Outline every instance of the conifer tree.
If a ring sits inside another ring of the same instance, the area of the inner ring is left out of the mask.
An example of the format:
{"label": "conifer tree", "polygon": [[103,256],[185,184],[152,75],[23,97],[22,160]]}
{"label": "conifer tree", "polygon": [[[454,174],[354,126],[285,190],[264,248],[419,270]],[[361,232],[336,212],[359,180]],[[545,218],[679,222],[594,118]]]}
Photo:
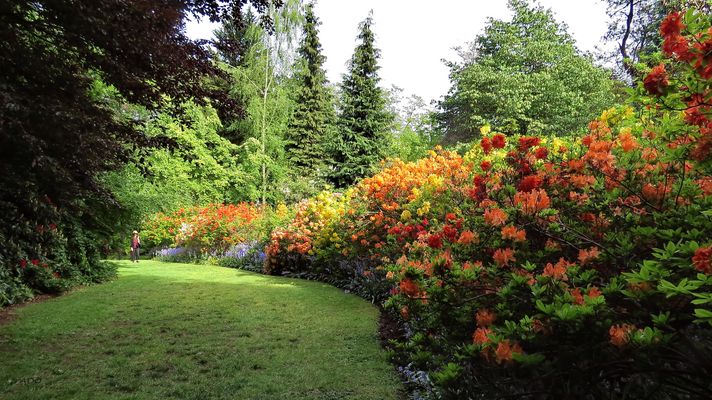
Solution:
{"label": "conifer tree", "polygon": [[327,85],[326,74],[323,67],[326,58],[322,54],[322,47],[318,37],[318,27],[320,23],[313,10],[313,3],[306,6],[305,15],[304,36],[298,50],[300,56],[299,67],[296,77],[295,109],[287,130],[287,156],[291,165],[303,176],[319,176],[324,169],[326,154],[325,142],[334,130],[333,126],[335,118],[332,95]]}
{"label": "conifer tree", "polygon": [[377,61],[381,53],[374,45],[374,34],[371,28],[373,21],[371,13],[359,26],[360,31],[358,37],[360,41],[349,63],[348,72],[344,75],[341,87],[340,109],[337,126],[338,130],[332,143],[332,165],[331,178],[336,187],[344,187],[352,184],[360,178],[369,174],[373,168],[383,157],[392,117],[387,110],[385,93],[378,86],[379,81]]}

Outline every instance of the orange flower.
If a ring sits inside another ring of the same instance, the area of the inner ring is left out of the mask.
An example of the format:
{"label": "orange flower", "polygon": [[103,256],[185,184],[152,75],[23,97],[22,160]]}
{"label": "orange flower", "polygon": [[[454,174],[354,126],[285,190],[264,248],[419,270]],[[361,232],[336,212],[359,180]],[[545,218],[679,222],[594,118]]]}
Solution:
{"label": "orange flower", "polygon": [[551,277],[553,279],[566,281],[568,278],[566,274],[568,268],[571,264],[564,259],[565,258],[560,258],[556,264],[548,263],[547,264],[544,269],[542,275],[543,276]]}
{"label": "orange flower", "polygon": [[526,230],[519,230],[515,227],[510,225],[502,228],[501,232],[502,238],[506,240],[511,239],[515,241],[526,241]]}
{"label": "orange flower", "polygon": [[635,149],[639,146],[636,140],[630,132],[624,132],[618,135],[618,141],[620,145],[624,152],[628,152]]}
{"label": "orange flower", "polygon": [[464,245],[469,245],[467,244],[475,243],[475,244],[479,243],[479,236],[478,234],[468,230],[464,230],[461,234],[458,240],[457,239],[457,243]]}
{"label": "orange flower", "polygon": [[584,249],[580,249],[579,252],[578,259],[581,265],[583,266],[595,259],[600,255],[600,251],[595,246],[588,249],[588,250]]}
{"label": "orange flower", "polygon": [[474,333],[473,336],[473,343],[482,345],[487,343],[491,341],[488,335],[491,334],[491,330],[487,328],[477,328]]}
{"label": "orange flower", "polygon": [[572,290],[570,292],[571,296],[572,294],[574,304],[580,305],[584,304],[584,299],[582,294],[579,288],[576,288]]}
{"label": "orange flower", "polygon": [[521,208],[525,215],[533,215],[549,207],[551,203],[547,193],[544,189],[535,189],[528,193],[520,192],[516,192],[514,200],[515,204]]}
{"label": "orange flower", "polygon": [[420,289],[416,282],[410,279],[403,279],[399,284],[400,291],[409,297],[417,297],[420,293]]}
{"label": "orange flower", "polygon": [[503,362],[512,360],[512,355],[515,353],[522,353],[521,347],[517,344],[511,345],[509,340],[504,340],[499,343],[495,352],[496,359],[499,364]]}
{"label": "orange flower", "polygon": [[486,327],[491,325],[496,319],[496,314],[487,309],[480,309],[476,314],[477,327]]}
{"label": "orange flower", "polygon": [[602,293],[599,289],[598,287],[594,286],[588,289],[588,297],[592,299],[596,298],[602,295]]}
{"label": "orange flower", "polygon": [[485,210],[484,215],[485,220],[489,225],[496,226],[503,225],[506,221],[508,217],[507,213],[502,210],[498,208],[493,208]]}
{"label": "orange flower", "polygon": [[630,338],[629,336],[631,332],[635,329],[635,326],[628,324],[623,324],[619,325],[614,325],[609,329],[610,341],[612,344],[618,347],[622,347],[629,343]]}
{"label": "orange flower", "polygon": [[507,265],[511,261],[516,261],[516,258],[514,256],[514,250],[510,248],[503,249],[498,249],[494,252],[493,256],[494,260],[499,266],[503,266]]}

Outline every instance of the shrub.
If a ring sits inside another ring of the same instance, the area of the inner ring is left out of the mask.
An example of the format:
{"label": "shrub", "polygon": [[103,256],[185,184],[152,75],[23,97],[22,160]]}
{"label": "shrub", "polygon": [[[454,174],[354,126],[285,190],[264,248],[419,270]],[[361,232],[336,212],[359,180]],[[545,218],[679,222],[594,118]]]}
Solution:
{"label": "shrub", "polygon": [[712,71],[709,53],[712,43],[709,18],[699,13],[671,14],[663,23],[664,50],[672,59],[652,69],[630,101],[641,109],[621,106],[607,111],[591,124],[584,138],[509,137],[483,129],[483,139],[464,156],[440,150],[415,163],[390,162],[379,174],[364,180],[343,195],[325,193],[302,204],[293,222],[272,234],[265,271],[271,273],[296,272],[334,282],[362,285],[363,271],[383,270],[390,285],[375,285],[388,309],[399,315],[407,335],[394,343],[395,359],[414,375],[425,370],[438,396],[446,398],[539,397],[586,398],[699,398],[712,396],[708,375],[712,364],[712,148]]}

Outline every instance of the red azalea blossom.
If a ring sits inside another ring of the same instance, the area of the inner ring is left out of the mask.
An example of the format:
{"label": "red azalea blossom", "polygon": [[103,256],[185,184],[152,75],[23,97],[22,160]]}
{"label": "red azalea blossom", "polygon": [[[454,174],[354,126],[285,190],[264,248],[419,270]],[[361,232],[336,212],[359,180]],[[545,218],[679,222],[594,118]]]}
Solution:
{"label": "red azalea blossom", "polygon": [[542,178],[536,175],[530,175],[523,178],[520,182],[518,186],[518,190],[522,192],[530,192],[535,189],[539,188],[543,182]]}
{"label": "red azalea blossom", "polygon": [[491,167],[492,166],[491,162],[485,160],[481,162],[480,167],[483,171],[488,171]]}
{"label": "red azalea blossom", "polygon": [[707,247],[702,248],[698,248],[692,258],[692,262],[694,266],[698,271],[708,275],[712,274],[712,245]]}
{"label": "red azalea blossom", "polygon": [[664,18],[661,24],[660,29],[661,36],[665,38],[672,36],[680,35],[685,26],[682,21],[682,18],[680,12],[672,12]]}
{"label": "red azalea blossom", "polygon": [[500,149],[505,147],[506,143],[506,139],[504,135],[500,134],[495,134],[497,135],[494,135],[491,141],[492,145],[492,147]]}
{"label": "red azalea blossom", "polygon": [[535,151],[535,153],[534,154],[537,159],[545,159],[548,155],[548,149],[544,147],[538,147]]}
{"label": "red azalea blossom", "polygon": [[20,261],[20,265],[22,269],[26,268],[27,262],[25,259],[21,259]]}
{"label": "red azalea blossom", "polygon": [[427,240],[428,246],[429,246],[434,249],[438,249],[442,247],[442,239],[441,235],[430,235]]}
{"label": "red azalea blossom", "polygon": [[480,144],[485,154],[489,154],[492,148],[492,143],[490,140],[490,139],[485,137],[481,139]]}
{"label": "red azalea blossom", "polygon": [[531,148],[536,146],[540,144],[541,140],[537,137],[521,137],[519,140],[519,149],[521,152],[525,152]]}
{"label": "red azalea blossom", "polygon": [[409,297],[417,297],[420,293],[420,289],[416,282],[410,279],[403,279],[399,284],[400,292],[404,294]]}
{"label": "red azalea blossom", "polygon": [[664,90],[669,86],[669,82],[665,65],[662,63],[654,67],[653,67],[649,74],[645,77],[643,82],[646,90],[650,93],[654,95],[660,95],[664,94]]}
{"label": "red azalea blossom", "polygon": [[33,259],[32,258],[31,263],[36,266],[39,264],[39,260],[37,259]]}

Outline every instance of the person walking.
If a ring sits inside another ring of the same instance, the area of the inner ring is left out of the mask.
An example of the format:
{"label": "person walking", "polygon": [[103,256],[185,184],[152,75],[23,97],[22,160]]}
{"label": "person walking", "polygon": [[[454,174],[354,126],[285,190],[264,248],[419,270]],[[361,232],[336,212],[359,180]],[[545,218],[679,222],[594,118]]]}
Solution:
{"label": "person walking", "polygon": [[139,231],[134,230],[133,232],[133,236],[132,236],[130,248],[131,248],[131,258],[132,262],[137,262],[139,261],[140,253],[140,248],[141,244],[140,239],[138,232]]}

